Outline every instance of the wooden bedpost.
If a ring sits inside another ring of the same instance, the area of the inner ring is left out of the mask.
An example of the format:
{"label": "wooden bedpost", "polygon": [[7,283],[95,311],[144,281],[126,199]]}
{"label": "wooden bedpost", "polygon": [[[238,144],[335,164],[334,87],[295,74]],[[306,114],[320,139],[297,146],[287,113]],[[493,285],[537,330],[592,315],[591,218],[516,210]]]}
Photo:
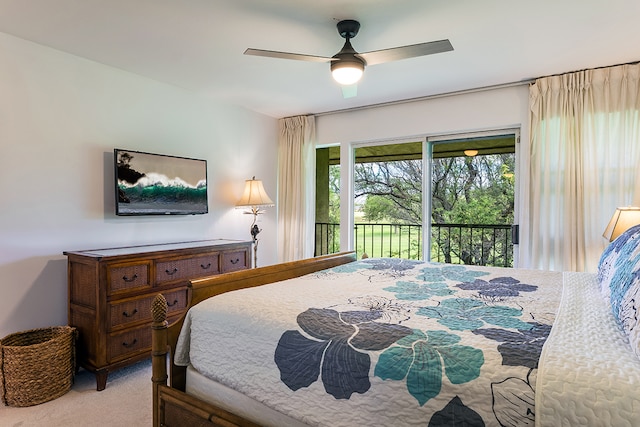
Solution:
{"label": "wooden bedpost", "polygon": [[167,326],[168,328],[167,315],[168,307],[166,299],[162,294],[158,294],[153,301],[151,311],[153,321],[152,326],[152,372],[153,394],[153,426],[160,426],[160,408],[158,394],[159,385],[167,385],[167,365],[166,356],[168,351],[167,338]]}

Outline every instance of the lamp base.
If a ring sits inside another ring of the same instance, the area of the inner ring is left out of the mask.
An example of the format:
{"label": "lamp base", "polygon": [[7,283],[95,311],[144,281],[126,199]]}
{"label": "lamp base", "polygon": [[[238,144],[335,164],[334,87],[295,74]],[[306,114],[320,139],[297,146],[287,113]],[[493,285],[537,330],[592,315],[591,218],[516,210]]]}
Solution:
{"label": "lamp base", "polygon": [[253,211],[254,219],[251,225],[250,229],[250,233],[252,237],[253,245],[254,257],[253,268],[257,268],[258,264],[257,263],[257,256],[258,244],[259,240],[257,237],[261,230],[256,223],[259,212],[256,208]]}
{"label": "lamp base", "polygon": [[257,268],[258,267],[257,260],[257,256],[258,244],[259,240],[255,238],[253,240],[253,249],[254,255],[253,264],[253,268]]}

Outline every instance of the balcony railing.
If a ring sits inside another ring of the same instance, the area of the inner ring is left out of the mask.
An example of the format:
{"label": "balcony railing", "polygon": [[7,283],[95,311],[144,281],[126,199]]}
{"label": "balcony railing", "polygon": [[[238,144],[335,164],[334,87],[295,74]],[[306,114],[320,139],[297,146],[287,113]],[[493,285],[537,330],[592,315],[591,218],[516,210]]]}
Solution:
{"label": "balcony railing", "polygon": [[[513,267],[513,245],[510,225],[448,224],[431,224],[431,261],[462,264]],[[410,224],[372,224],[356,223],[355,228],[355,246],[358,257],[366,253],[369,257],[395,257],[409,259],[422,259],[422,225]],[[316,256],[340,251],[339,224],[327,223],[316,223],[315,238],[315,248]]]}

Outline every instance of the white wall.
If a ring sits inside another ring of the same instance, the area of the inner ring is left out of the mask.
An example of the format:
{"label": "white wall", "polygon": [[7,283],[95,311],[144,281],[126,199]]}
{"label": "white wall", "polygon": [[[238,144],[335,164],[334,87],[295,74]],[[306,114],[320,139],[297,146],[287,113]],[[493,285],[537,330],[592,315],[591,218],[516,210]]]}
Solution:
{"label": "white wall", "polygon": [[[215,238],[250,240],[249,227],[252,218],[233,208],[247,179],[254,175],[263,180],[268,193],[275,198],[277,170],[277,120],[244,109],[203,99],[177,88],[0,33],[0,245],[0,338],[12,332],[67,323],[67,267],[63,251]],[[116,217],[114,213],[113,176],[113,151],[115,147],[204,159],[208,161],[209,193],[209,214],[196,216],[154,217]],[[260,265],[276,263],[276,211],[274,207],[261,217]]]}
{"label": "white wall", "polygon": [[376,141],[390,139],[403,139],[415,136],[429,136],[505,128],[522,127],[524,140],[524,132],[528,126],[528,88],[525,84],[506,87],[472,91],[406,102],[320,115],[316,119],[317,138],[320,145],[344,142]]}
{"label": "white wall", "polygon": [[521,141],[519,149],[519,169],[516,177],[519,187],[519,193],[517,210],[520,227],[520,243],[516,257],[520,260],[519,266],[526,266],[527,255],[525,251],[528,239],[528,172],[529,158],[528,85],[515,85],[506,87],[479,90],[407,102],[321,115],[316,120],[318,145],[343,144],[391,140],[406,140],[427,137],[490,130],[519,128],[521,132]]}

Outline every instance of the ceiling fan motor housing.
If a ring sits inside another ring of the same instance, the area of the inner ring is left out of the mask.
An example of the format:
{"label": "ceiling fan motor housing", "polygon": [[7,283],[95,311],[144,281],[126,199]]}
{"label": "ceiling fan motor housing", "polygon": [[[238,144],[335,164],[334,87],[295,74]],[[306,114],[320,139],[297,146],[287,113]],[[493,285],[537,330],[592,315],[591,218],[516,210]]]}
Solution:
{"label": "ceiling fan motor housing", "polygon": [[337,23],[337,28],[339,33],[341,37],[349,39],[350,38],[354,38],[358,33],[360,26],[360,22],[353,20],[343,20]]}
{"label": "ceiling fan motor housing", "polygon": [[363,69],[366,64],[366,61],[360,57],[358,53],[352,46],[348,38],[342,49],[336,54],[332,58],[332,69],[333,71],[333,66],[342,63],[348,63],[361,64],[358,66],[362,66]]}

